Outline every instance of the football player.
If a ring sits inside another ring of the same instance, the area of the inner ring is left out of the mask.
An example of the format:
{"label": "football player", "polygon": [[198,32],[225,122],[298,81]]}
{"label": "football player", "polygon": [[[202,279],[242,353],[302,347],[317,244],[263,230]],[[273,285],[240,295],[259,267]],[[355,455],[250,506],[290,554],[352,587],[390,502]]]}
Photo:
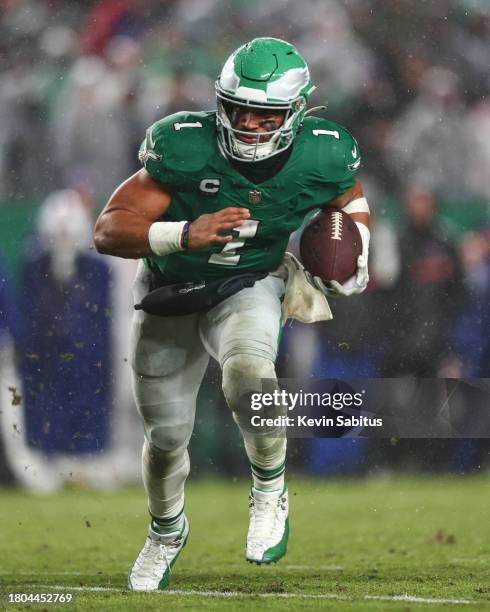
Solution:
{"label": "football player", "polygon": [[[145,432],[142,463],[143,477],[151,520],[148,537],[128,576],[130,590],[158,590],[168,586],[170,569],[186,542],[190,528],[184,512],[184,484],[189,472],[188,444],[193,428],[197,394],[211,355],[221,365],[224,395],[243,436],[253,480],[249,501],[250,522],[246,543],[246,560],[260,564],[275,562],[285,554],[288,540],[288,493],[284,482],[286,439],[272,430],[248,428],[240,403],[244,380],[256,381],[276,379],[275,364],[281,321],[281,301],[285,292],[285,276],[279,273],[291,232],[299,228],[308,213],[325,206],[341,208],[353,217],[360,230],[363,246],[356,274],[344,284],[333,283],[327,287],[318,278],[309,280],[324,294],[346,296],[364,291],[368,281],[369,209],[356,174],[361,159],[358,144],[346,129],[327,119],[307,116],[307,105],[313,89],[307,64],[293,45],[274,38],[257,38],[239,48],[227,60],[216,82],[217,112],[180,112],[163,118],[149,128],[139,154],[143,168],[115,189],[95,227],[95,243],[99,252],[127,258],[142,258],[135,281],[134,296],[141,309],[135,312],[132,333],[132,364],[134,394]],[[156,296],[156,306],[143,306],[151,294]]]}

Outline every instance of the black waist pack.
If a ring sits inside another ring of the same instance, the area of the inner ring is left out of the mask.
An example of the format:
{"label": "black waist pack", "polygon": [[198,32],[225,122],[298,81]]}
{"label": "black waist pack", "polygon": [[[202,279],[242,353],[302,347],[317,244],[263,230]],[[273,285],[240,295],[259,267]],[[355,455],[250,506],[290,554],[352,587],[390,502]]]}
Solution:
{"label": "black waist pack", "polygon": [[245,273],[222,279],[210,281],[192,282],[179,283],[161,286],[151,291],[142,299],[140,303],[135,305],[135,310],[142,310],[149,314],[159,316],[182,316],[196,313],[211,308],[244,288],[251,287],[258,281],[266,277],[268,273]]}

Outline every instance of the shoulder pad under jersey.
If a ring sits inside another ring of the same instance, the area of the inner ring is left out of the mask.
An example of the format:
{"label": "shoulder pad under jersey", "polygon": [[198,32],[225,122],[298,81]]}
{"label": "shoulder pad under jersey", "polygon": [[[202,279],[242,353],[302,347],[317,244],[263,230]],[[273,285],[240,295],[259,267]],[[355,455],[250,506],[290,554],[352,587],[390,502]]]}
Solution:
{"label": "shoulder pad under jersey", "polygon": [[145,138],[140,148],[139,157],[140,162],[154,179],[168,185],[175,185],[184,184],[191,173],[198,172],[204,168],[212,155],[216,155],[216,124],[214,112],[188,112],[184,111],[170,115],[156,122],[147,130]]}
{"label": "shoulder pad under jersey", "polygon": [[305,154],[311,158],[317,170],[327,182],[338,183],[340,187],[344,186],[348,187],[354,184],[357,172],[361,163],[361,157],[358,143],[346,128],[332,121],[317,117],[310,116],[306,118],[303,124],[301,135],[305,142]]}

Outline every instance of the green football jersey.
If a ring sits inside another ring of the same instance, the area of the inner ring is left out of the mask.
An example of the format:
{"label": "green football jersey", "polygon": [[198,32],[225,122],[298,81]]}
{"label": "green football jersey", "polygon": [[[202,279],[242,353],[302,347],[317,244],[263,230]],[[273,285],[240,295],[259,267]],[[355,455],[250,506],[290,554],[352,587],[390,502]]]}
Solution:
{"label": "green football jersey", "polygon": [[139,154],[140,161],[152,177],[172,190],[172,202],[163,219],[172,221],[193,220],[206,213],[214,213],[228,207],[243,207],[250,210],[250,218],[232,232],[234,239],[225,245],[217,245],[201,250],[187,250],[162,257],[154,255],[146,259],[146,263],[151,267],[156,265],[170,282],[214,279],[244,272],[258,272],[273,271],[280,265],[291,234],[300,227],[306,215],[324,205],[354,185],[360,158],[359,145],[346,129],[335,123],[318,117],[307,117],[293,144],[293,148],[287,161],[277,173],[259,184],[254,184],[242,175],[228,160],[219,148],[216,129],[216,114],[212,112],[181,112],[161,119],[148,129]]}

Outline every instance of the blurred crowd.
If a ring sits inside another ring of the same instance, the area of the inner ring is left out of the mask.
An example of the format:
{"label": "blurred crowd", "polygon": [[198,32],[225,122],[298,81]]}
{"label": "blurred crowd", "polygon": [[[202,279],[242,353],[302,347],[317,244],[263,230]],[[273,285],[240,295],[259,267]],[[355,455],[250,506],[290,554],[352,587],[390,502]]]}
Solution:
{"label": "blurred crowd", "polygon": [[51,0],[2,0],[0,27],[0,187],[3,198],[46,195],[51,189],[87,185],[99,202],[136,167],[135,152],[149,123],[176,110],[198,110],[215,108],[214,81],[225,58],[240,44],[258,35],[280,36],[296,44],[308,62],[317,90],[312,103],[328,103],[327,115],[352,129],[362,146],[365,170],[377,202],[414,186],[435,192],[441,197],[459,201],[490,197],[489,181],[484,179],[490,165],[490,122],[488,57],[490,8],[486,0],[431,0],[414,5],[410,0],[310,0],[306,2],[274,0],[265,3],[253,0],[100,0],[91,2]]}
{"label": "blurred crowd", "polygon": [[[18,246],[24,272],[15,283],[6,271],[1,276],[1,329],[8,331],[17,346],[28,444],[47,453],[95,452],[110,445],[109,425],[113,408],[130,401],[121,354],[131,309],[128,288],[134,268],[104,262],[90,251],[90,223],[117,184],[138,169],[136,154],[147,127],[157,119],[178,110],[215,109],[214,81],[226,57],[239,45],[256,36],[275,36],[295,43],[308,62],[316,88],[312,105],[327,103],[326,116],[348,127],[358,139],[363,156],[361,176],[373,213],[371,280],[367,293],[333,304],[335,321],[324,325],[286,327],[279,365],[280,376],[357,377],[490,377],[490,100],[490,4],[485,0],[430,0],[414,4],[409,0],[246,0],[0,0],[0,214],[34,201],[38,207],[32,223],[33,237]],[[79,362],[114,365],[79,371]],[[122,300],[125,304],[114,323],[111,308]],[[97,417],[97,434],[87,430],[87,418]],[[86,414],[86,390],[93,392],[90,415]],[[62,416],[68,397],[74,414]],[[217,384],[209,384],[205,401],[214,394]],[[127,443],[129,433],[118,432]]]}

